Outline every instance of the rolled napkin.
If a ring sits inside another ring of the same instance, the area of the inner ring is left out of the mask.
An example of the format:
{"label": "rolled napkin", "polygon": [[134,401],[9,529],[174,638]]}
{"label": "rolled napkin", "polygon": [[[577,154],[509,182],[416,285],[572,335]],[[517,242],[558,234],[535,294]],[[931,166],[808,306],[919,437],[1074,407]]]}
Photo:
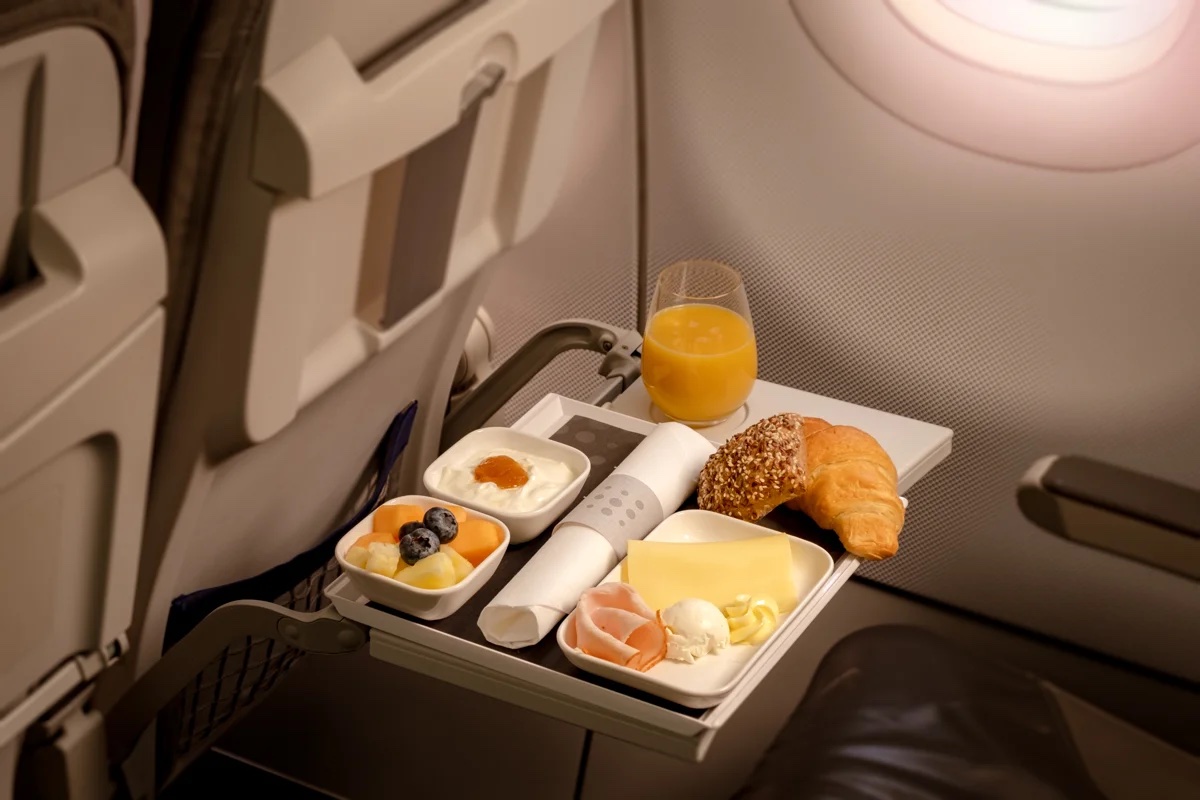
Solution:
{"label": "rolled napkin", "polygon": [[659,424],[612,472],[557,525],[547,542],[482,611],[477,622],[486,640],[496,645],[515,649],[536,644],[575,608],[581,593],[603,579],[625,556],[627,541],[643,538],[695,491],[698,475],[715,448],[706,438],[684,425],[670,422]]}

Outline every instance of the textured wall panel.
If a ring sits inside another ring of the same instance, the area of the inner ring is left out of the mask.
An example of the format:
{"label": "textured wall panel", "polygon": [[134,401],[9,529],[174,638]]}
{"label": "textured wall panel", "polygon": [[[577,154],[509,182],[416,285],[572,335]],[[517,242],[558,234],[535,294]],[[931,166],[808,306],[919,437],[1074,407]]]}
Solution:
{"label": "textured wall panel", "polygon": [[656,268],[686,256],[722,259],[744,270],[760,343],[762,378],[950,426],[955,430],[954,455],[915,490],[899,557],[863,570],[871,577],[1194,679],[1200,678],[1200,651],[1182,646],[1200,613],[1200,595],[1194,583],[1052,538],[1023,521],[1014,502],[1015,483],[1034,458],[1047,453],[1083,453],[1200,487],[1200,316],[1194,311],[1200,291],[1200,150],[1140,169],[1103,173],[1058,172],[1018,166],[955,148],[905,125],[859,94],[822,58],[783,0],[746,4],[707,0],[659,0],[646,4],[650,264]]}

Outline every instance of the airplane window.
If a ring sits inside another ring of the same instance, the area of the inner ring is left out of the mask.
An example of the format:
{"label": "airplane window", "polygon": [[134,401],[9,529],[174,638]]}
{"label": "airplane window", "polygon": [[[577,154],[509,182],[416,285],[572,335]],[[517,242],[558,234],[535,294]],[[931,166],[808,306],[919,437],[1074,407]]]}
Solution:
{"label": "airplane window", "polygon": [[1062,83],[1101,83],[1122,80],[1150,68],[1164,58],[1181,37],[1194,3],[1177,0],[944,0],[888,0],[897,14],[926,39],[959,58],[1005,73]]}
{"label": "airplane window", "polygon": [[894,116],[938,138],[976,152],[1016,162],[1059,169],[1108,170],[1141,166],[1177,155],[1200,143],[1200,105],[1194,102],[1195,75],[1200,74],[1200,0],[866,0],[840,3],[790,0],[798,20],[819,51],[845,80]]}
{"label": "airplane window", "polygon": [[1044,44],[1079,47],[1110,47],[1136,40],[1166,24],[1182,4],[1179,0],[1002,0],[941,0],[942,4],[965,18],[996,32]]}

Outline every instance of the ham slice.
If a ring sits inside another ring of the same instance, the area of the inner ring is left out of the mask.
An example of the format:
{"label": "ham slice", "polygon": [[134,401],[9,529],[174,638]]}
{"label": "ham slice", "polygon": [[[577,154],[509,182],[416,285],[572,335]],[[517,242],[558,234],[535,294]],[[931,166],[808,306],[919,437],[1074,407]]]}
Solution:
{"label": "ham slice", "polygon": [[666,653],[666,632],[654,613],[628,584],[612,583],[589,589],[581,594],[575,613],[575,645],[586,654],[640,671],[646,671],[664,658]]}

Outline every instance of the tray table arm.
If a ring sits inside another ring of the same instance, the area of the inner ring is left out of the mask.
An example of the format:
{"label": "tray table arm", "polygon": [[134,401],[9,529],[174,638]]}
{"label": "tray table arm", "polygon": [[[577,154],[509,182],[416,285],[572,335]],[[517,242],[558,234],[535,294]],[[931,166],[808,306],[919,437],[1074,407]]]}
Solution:
{"label": "tray table arm", "polygon": [[220,652],[241,637],[270,639],[310,653],[333,654],[355,652],[368,641],[368,628],[341,616],[331,606],[319,612],[297,612],[269,602],[245,600],[225,604],[209,615],[147,671],[128,692],[123,693],[112,709],[105,714],[107,748],[110,764],[121,765],[129,758],[142,735],[163,708]]}
{"label": "tray table arm", "polygon": [[592,320],[576,319],[557,322],[537,332],[507,360],[453,407],[443,425],[441,447],[443,451],[471,431],[483,426],[502,406],[557,356],[570,350],[588,350],[606,355],[598,372],[609,380],[600,395],[600,401],[609,394],[614,396],[630,386],[640,375],[640,337],[637,333]]}

